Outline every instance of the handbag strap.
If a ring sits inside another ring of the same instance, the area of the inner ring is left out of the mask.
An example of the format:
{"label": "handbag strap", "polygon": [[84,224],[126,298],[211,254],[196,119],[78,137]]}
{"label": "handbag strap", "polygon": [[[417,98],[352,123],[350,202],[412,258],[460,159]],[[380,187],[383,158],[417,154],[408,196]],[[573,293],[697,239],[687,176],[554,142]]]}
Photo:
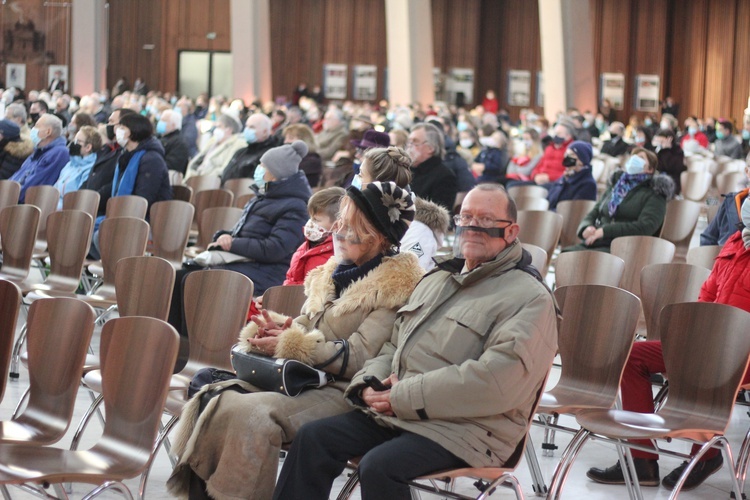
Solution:
{"label": "handbag strap", "polygon": [[343,339],[341,339],[334,341],[335,344],[339,344],[341,345],[337,352],[331,357],[327,360],[319,364],[315,365],[315,368],[322,369],[333,363],[338,357],[343,355],[343,358],[341,368],[335,376],[338,377],[342,377],[345,372],[348,365],[349,357],[349,344],[347,340]]}

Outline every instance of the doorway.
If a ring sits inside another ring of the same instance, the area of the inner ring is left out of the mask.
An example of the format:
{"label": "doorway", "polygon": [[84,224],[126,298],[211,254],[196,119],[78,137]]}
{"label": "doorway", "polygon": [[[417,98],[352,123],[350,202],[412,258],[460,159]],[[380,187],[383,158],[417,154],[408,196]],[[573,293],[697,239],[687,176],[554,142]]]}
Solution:
{"label": "doorway", "polygon": [[228,52],[183,50],[178,52],[178,94],[186,95],[194,99],[202,93],[207,92],[209,96],[218,95],[223,95],[231,99],[233,95],[232,74],[232,54]]}

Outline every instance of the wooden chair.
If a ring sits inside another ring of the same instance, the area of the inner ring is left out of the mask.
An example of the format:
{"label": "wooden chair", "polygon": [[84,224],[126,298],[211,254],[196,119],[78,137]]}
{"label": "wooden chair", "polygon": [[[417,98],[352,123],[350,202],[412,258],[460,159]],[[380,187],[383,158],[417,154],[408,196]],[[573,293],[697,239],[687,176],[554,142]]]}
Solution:
{"label": "wooden chair", "polygon": [[[748,365],[750,350],[750,336],[746,335],[746,326],[750,320],[750,313],[728,305],[713,303],[681,303],[666,305],[660,315],[660,329],[664,359],[670,383],[669,397],[655,414],[644,414],[622,410],[585,410],[576,414],[576,420],[583,429],[596,435],[598,440],[604,440],[621,447],[631,447],[630,439],[683,439],[704,444],[693,457],[656,446],[656,453],[685,459],[689,463],[673,490],[670,498],[677,498],[686,479],[696,464],[709,449],[717,447],[721,449],[730,475],[735,498],[741,498],[742,492],[736,476],[730,446],[724,434],[728,426],[738,389]],[[573,460],[583,445],[582,441],[573,446],[561,480],[562,484]],[[622,467],[629,472],[640,495],[636,471],[623,462]]]}
{"label": "wooden chair", "polygon": [[53,186],[47,185],[40,185],[38,186],[33,186],[27,189],[25,199],[25,204],[29,205],[33,205],[39,208],[41,212],[39,222],[34,253],[36,258],[42,258],[46,257],[45,252],[47,248],[47,217],[52,213],[56,211],[60,195],[59,191]]}
{"label": "wooden chair", "polygon": [[[130,217],[108,217],[103,220],[99,229],[99,243],[102,257],[100,263],[88,265],[88,270],[100,279],[99,283],[93,288],[93,292],[103,295],[114,293],[114,281],[116,264],[121,258],[133,256],[140,256],[145,253],[150,227],[148,223],[142,218]],[[106,290],[99,291],[99,287],[111,287],[111,292]]]}
{"label": "wooden chair", "polygon": [[546,198],[542,198],[534,196],[519,196],[514,199],[518,210],[532,210],[545,211],[549,209],[549,202]]}
{"label": "wooden chair", "polygon": [[692,247],[688,252],[686,258],[687,265],[688,264],[705,267],[710,270],[712,269],[716,258],[722,249],[722,245],[709,245],[705,246]]}
{"label": "wooden chair", "polygon": [[695,201],[702,202],[706,197],[708,190],[711,186],[712,176],[710,172],[704,171],[681,172],[681,193],[685,199]]}
{"label": "wooden chair", "polygon": [[580,241],[577,234],[578,228],[581,222],[584,218],[595,206],[596,202],[591,200],[566,200],[558,203],[555,211],[563,217],[563,223],[560,236],[560,246],[563,248],[570,246],[575,245]]}
{"label": "wooden chair", "polygon": [[11,359],[17,320],[22,298],[21,290],[12,282],[5,280],[0,280],[0,401],[2,401],[6,387]]}
{"label": "wooden chair", "polygon": [[195,193],[193,204],[195,208],[193,220],[193,227],[197,232],[198,226],[198,222],[204,210],[209,208],[222,207],[232,207],[233,195],[230,191],[223,189],[210,189],[201,191]]}
{"label": "wooden chair", "polygon": [[675,245],[675,254],[673,258],[673,262],[685,262],[686,255],[701,212],[701,205],[696,202],[688,200],[672,200],[667,203],[667,208],[665,217],[661,232],[660,237],[669,241]]}
{"label": "wooden chair", "polygon": [[21,186],[18,182],[9,180],[0,180],[0,210],[6,207],[18,204],[18,198],[19,200]]}
{"label": "wooden chair", "polygon": [[107,199],[106,212],[106,218],[123,217],[132,217],[141,219],[145,219],[148,208],[148,201],[143,197],[135,195],[128,195],[124,196],[117,196]]}
{"label": "wooden chair", "polygon": [[132,498],[129,489],[120,481],[138,476],[146,467],[159,426],[172,368],[176,359],[179,341],[177,333],[170,325],[157,319],[140,317],[116,318],[105,324],[102,331],[102,382],[106,419],[103,434],[94,447],[85,451],[75,451],[46,447],[30,450],[27,445],[5,445],[0,448],[0,462],[18,466],[4,467],[0,474],[0,484],[55,483],[57,492],[63,494],[62,482],[82,482],[100,485],[83,498],[92,498],[109,489],[122,493],[126,498]]}
{"label": "wooden chair", "polygon": [[619,286],[625,267],[625,262],[620,257],[602,252],[589,250],[561,253],[558,258],[555,270],[556,288],[574,285],[598,285]]}
{"label": "wooden chair", "polygon": [[255,197],[255,193],[249,193],[247,194],[241,195],[235,199],[233,206],[239,208],[244,208],[247,203]]}
{"label": "wooden chair", "polygon": [[221,177],[210,175],[198,175],[196,176],[190,177],[184,181],[186,185],[192,189],[194,195],[203,190],[208,190],[219,189],[221,184]]}
{"label": "wooden chair", "polygon": [[614,239],[610,248],[611,254],[622,258],[625,263],[623,275],[620,283],[620,287],[640,297],[640,272],[646,265],[660,263],[671,263],[673,258],[675,249],[674,244],[664,239],[648,236],[628,236]]}
{"label": "wooden chair", "polygon": [[532,258],[531,264],[538,269],[543,278],[547,275],[548,268],[547,261],[548,263],[547,255],[546,251],[542,248],[536,245],[525,243],[522,244],[524,250],[528,251]]}
{"label": "wooden chair", "polygon": [[80,210],[90,215],[92,219],[96,219],[99,205],[100,197],[99,193],[96,191],[88,189],[82,189],[66,193],[63,198],[62,210]]}
{"label": "wooden chair", "polygon": [[222,187],[227,190],[233,193],[235,201],[239,197],[248,194],[253,194],[254,196],[254,191],[250,187],[255,181],[251,178],[236,178],[227,180]]}
{"label": "wooden chair", "polygon": [[[640,309],[640,299],[629,292],[612,286],[594,285],[573,285],[555,289],[555,296],[563,314],[559,330],[559,352],[562,363],[562,370],[559,381],[554,388],[543,393],[537,412],[540,416],[539,421],[533,423],[545,427],[545,437],[543,449],[551,451],[556,448],[552,442],[550,430],[567,432],[575,434],[579,429],[558,424],[559,414],[573,414],[586,408],[611,408],[617,399],[621,377],[633,344],[635,330]],[[560,478],[558,469],[553,476],[551,487],[556,488]],[[529,447],[526,458],[537,459],[527,455],[535,453],[533,447]],[[534,482],[544,485],[541,476]],[[545,491],[543,486],[537,491]]]}
{"label": "wooden chair", "polygon": [[188,186],[180,185],[172,185],[173,199],[178,200],[189,202],[192,202],[193,194],[192,188]]}
{"label": "wooden chair", "polygon": [[523,196],[528,196],[533,197],[542,198],[546,199],[548,195],[548,190],[542,186],[534,185],[519,185],[508,188],[508,193],[514,200],[518,197]]}
{"label": "wooden chair", "polygon": [[303,285],[289,285],[285,286],[278,286],[270,287],[263,293],[263,308],[290,317],[295,318],[301,314],[302,307],[307,298],[305,295]]}
{"label": "wooden chair", "polygon": [[716,177],[716,183],[719,194],[725,194],[738,191],[739,186],[741,182],[747,179],[747,177],[744,172],[730,172],[719,173]]}
{"label": "wooden chair", "polygon": [[196,247],[190,247],[196,250],[204,250],[212,241],[213,236],[217,231],[222,230],[231,229],[239,220],[242,214],[242,209],[234,207],[215,207],[213,208],[208,208],[204,210],[200,219],[198,229],[198,238]]}
{"label": "wooden chair", "polygon": [[[41,211],[38,207],[31,205],[13,205],[0,210],[0,238],[3,242],[3,262],[0,271],[0,279],[5,279],[11,281],[20,286],[24,286],[28,283],[33,281],[29,276]],[[41,281],[41,276],[35,282]]]}
{"label": "wooden chair", "polygon": [[152,240],[151,254],[161,257],[169,261],[175,269],[180,269],[187,244],[195,208],[190,203],[177,200],[171,200],[154,203],[151,208],[150,221]]}
{"label": "wooden chair", "polygon": [[517,217],[517,222],[521,228],[518,237],[522,243],[529,243],[540,247],[546,251],[548,259],[547,264],[551,258],[558,243],[563,222],[563,217],[559,214],[547,211],[519,211]]}
{"label": "wooden chair", "polygon": [[648,340],[659,340],[659,314],[665,305],[683,302],[697,302],[702,285],[710,275],[710,270],[703,267],[682,263],[673,263],[669,264],[654,264],[645,266],[641,272],[640,279],[641,297],[646,324]]}

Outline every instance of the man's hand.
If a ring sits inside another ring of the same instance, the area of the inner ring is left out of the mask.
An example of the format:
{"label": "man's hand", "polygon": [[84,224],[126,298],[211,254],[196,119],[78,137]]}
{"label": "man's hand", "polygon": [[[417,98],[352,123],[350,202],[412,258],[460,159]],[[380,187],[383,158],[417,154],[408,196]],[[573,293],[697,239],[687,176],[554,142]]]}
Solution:
{"label": "man's hand", "polygon": [[[362,398],[368,407],[379,413],[389,416],[395,416],[390,401],[390,395],[391,389],[384,391],[376,391],[368,386],[362,392]],[[382,381],[384,385],[392,387],[399,381],[397,375],[393,374],[386,379]]]}
{"label": "man's hand", "polygon": [[214,242],[207,247],[210,248],[214,248],[219,247],[225,251],[230,251],[232,243],[232,236],[228,234],[223,234]]}

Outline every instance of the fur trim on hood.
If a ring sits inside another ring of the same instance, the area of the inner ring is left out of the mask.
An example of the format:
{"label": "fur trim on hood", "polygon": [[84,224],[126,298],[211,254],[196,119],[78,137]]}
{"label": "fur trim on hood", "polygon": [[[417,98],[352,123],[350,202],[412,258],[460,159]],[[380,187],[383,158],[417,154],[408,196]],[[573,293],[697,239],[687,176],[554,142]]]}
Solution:
{"label": "fur trim on hood", "polygon": [[12,141],[7,143],[4,149],[7,152],[11,155],[17,158],[24,159],[31,155],[33,151],[33,142],[29,139],[22,138],[17,141]]}
{"label": "fur trim on hood", "polygon": [[[663,197],[668,201],[673,198],[675,189],[674,182],[671,177],[661,173],[655,173],[650,181],[653,191],[658,195]],[[619,179],[625,172],[618,170],[611,175],[607,186],[614,186]]]}
{"label": "fur trim on hood", "polygon": [[415,220],[421,222],[430,228],[434,234],[444,235],[448,230],[450,223],[450,216],[447,210],[443,207],[431,201],[423,199],[419,197],[415,197],[415,205],[416,209]]}

